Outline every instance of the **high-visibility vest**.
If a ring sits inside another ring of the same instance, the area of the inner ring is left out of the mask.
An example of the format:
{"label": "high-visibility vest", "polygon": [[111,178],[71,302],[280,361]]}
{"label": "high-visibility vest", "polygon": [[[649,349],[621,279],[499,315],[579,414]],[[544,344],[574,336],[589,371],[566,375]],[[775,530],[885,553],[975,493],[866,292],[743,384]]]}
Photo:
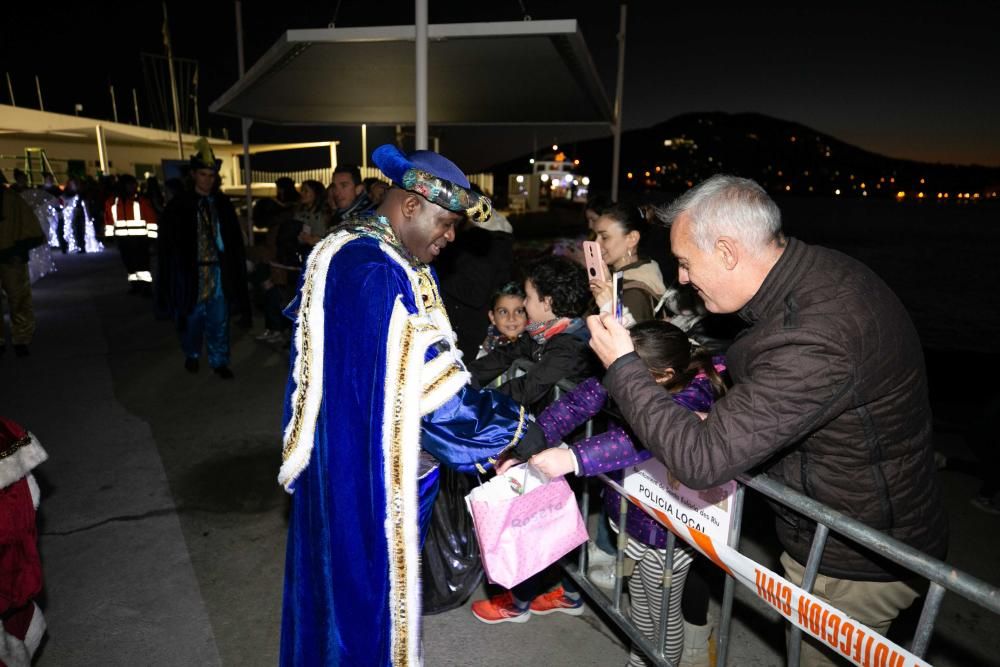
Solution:
{"label": "high-visibility vest", "polygon": [[105,235],[118,237],[135,236],[158,238],[158,225],[154,222],[143,220],[139,200],[133,198],[132,205],[132,217],[119,218],[119,212],[120,198],[116,197],[111,207],[112,224],[106,224]]}

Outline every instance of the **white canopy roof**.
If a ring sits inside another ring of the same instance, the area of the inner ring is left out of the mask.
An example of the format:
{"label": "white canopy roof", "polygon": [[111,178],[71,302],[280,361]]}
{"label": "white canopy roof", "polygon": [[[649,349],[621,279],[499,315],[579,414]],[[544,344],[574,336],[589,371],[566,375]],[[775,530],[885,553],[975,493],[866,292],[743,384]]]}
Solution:
{"label": "white canopy roof", "polygon": [[[434,24],[428,26],[428,123],[433,124],[609,124],[612,118],[611,107],[575,20]],[[244,76],[209,107],[212,112],[277,124],[318,125],[343,124],[411,124],[415,122],[415,26],[398,26],[288,30]]]}

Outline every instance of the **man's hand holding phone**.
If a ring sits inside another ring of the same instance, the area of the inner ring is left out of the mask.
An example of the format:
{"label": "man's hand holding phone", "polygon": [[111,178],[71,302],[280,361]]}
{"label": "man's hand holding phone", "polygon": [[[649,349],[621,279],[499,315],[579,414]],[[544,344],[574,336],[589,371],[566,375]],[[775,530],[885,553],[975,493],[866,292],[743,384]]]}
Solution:
{"label": "man's hand holding phone", "polygon": [[635,350],[629,331],[608,312],[588,317],[587,322],[588,328],[591,334],[590,346],[598,356],[603,365],[608,369],[615,360]]}

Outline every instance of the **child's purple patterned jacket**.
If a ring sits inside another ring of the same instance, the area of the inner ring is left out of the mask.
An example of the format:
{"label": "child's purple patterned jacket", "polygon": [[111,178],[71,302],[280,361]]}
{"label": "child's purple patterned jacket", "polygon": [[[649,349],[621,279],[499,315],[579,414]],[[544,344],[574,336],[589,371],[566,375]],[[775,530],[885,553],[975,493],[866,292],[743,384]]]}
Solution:
{"label": "child's purple patterned jacket", "polygon": [[[571,445],[570,449],[576,456],[580,475],[587,477],[608,472],[610,477],[620,480],[623,469],[649,459],[652,455],[645,449],[635,445],[626,431],[618,422],[610,420],[606,431]],[[569,434],[599,412],[607,403],[607,392],[596,378],[588,378],[543,411],[536,421],[544,432],[549,446],[556,446]],[[626,530],[628,535],[650,546],[665,548],[667,533],[661,525],[637,508],[630,506],[627,513]],[[672,395],[673,401],[693,411],[708,412],[716,398],[708,377],[700,372],[682,391]],[[620,494],[607,487],[604,492],[605,509],[609,517],[618,522]],[[724,357],[713,357],[713,363],[720,374],[725,368]]]}

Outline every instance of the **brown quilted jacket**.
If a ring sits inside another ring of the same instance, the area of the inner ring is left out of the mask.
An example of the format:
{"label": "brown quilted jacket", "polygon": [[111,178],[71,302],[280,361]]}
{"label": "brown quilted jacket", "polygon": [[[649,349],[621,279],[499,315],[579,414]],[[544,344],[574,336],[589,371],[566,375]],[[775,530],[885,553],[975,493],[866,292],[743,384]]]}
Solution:
{"label": "brown quilted jacket", "polygon": [[[646,447],[684,482],[695,488],[711,487],[755,467],[790,487],[933,556],[943,558],[947,548],[947,526],[933,460],[931,420],[923,355],[918,336],[904,307],[886,284],[864,265],[838,252],[789,239],[787,248],[750,302],[739,313],[750,325],[728,350],[728,366],[734,385],[704,422],[669,399],[634,353],[613,363],[604,381],[626,420]],[[880,557],[830,533],[820,570],[825,575],[844,579],[884,581],[906,578],[905,573]],[[784,548],[799,562],[806,563],[815,523],[778,506],[777,534]]]}

